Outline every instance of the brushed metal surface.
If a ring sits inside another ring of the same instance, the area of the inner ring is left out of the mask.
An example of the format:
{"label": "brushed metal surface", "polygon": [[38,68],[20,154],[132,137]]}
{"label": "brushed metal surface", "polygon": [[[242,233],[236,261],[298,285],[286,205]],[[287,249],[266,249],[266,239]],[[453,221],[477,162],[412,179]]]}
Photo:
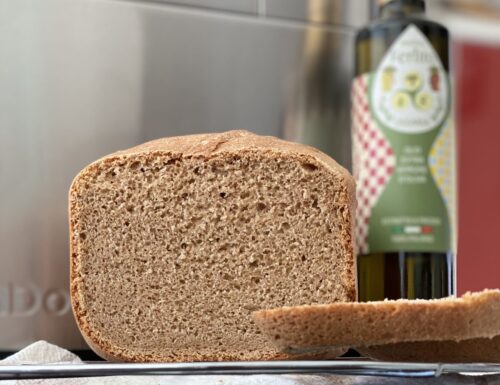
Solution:
{"label": "brushed metal surface", "polygon": [[84,165],[108,152],[135,144],[140,140],[142,98],[143,50],[142,29],[136,8],[123,4],[107,2],[48,0],[42,2],[35,0],[1,0],[0,5],[0,185],[0,350],[16,350],[40,338],[70,348],[85,347],[69,308],[68,281],[68,256],[67,192],[72,179]]}
{"label": "brushed metal surface", "polygon": [[[94,0],[0,0],[0,346],[0,350],[16,350],[39,338],[72,349],[85,347],[68,308],[68,255],[67,192],[72,179],[81,168],[104,154],[162,136],[244,128],[263,134],[282,135],[285,121],[293,121],[301,98],[309,54],[305,48],[309,30],[329,43],[321,45],[326,52],[320,55],[323,70],[315,82],[327,84],[325,96],[334,98],[320,102],[323,109],[333,105],[333,113],[320,124],[333,125],[344,140],[349,134],[349,83],[354,33],[352,28],[328,28],[240,14],[208,12],[192,7],[180,7],[141,2]],[[346,165],[350,159],[345,151],[336,158]]]}
{"label": "brushed metal surface", "polygon": [[225,11],[234,12],[239,12],[253,14],[257,14],[258,6],[258,0],[155,0],[155,1],[164,3],[184,6],[197,7],[201,8]]}
{"label": "brushed metal surface", "polygon": [[[308,144],[320,149],[333,157],[346,168],[351,169],[350,100],[350,85],[353,74],[354,41],[355,27],[347,26],[333,33],[324,33],[324,29],[312,24],[304,32],[302,55],[293,90],[290,95],[284,123],[284,138]],[[331,22],[339,24],[344,20],[348,24],[356,24],[363,19],[365,24],[369,17],[369,1],[314,0],[307,2],[285,2],[278,0],[268,0],[268,6],[275,4],[277,10],[299,13],[305,3],[307,8],[303,17],[308,20],[323,24]],[[295,6],[286,8],[287,3]],[[345,33],[352,30],[352,34]]]}
{"label": "brushed metal surface", "polygon": [[[144,25],[143,33],[147,42],[143,52],[146,69],[143,75],[143,111],[141,125],[145,140],[157,136],[168,127],[168,134],[178,134],[232,129],[236,127],[249,129],[262,134],[281,135],[284,119],[284,114],[294,96],[298,76],[302,70],[303,45],[305,29],[295,24],[270,22],[264,19],[231,17],[208,14],[192,14],[175,10],[151,8],[142,9],[141,15]],[[323,35],[332,35],[336,49],[328,54],[329,60],[339,59],[348,72],[331,76],[347,78],[352,55],[352,45],[353,33],[347,29],[333,33],[327,29],[314,29]],[[339,93],[347,104],[349,97],[345,87]],[[178,30],[184,30],[184,44],[179,43]],[[348,130],[348,123],[344,121],[343,128]]]}
{"label": "brushed metal surface", "polygon": [[338,25],[359,28],[364,25],[370,17],[372,2],[369,0],[274,0],[266,0],[266,15],[274,17],[285,18],[307,21],[313,23]]}

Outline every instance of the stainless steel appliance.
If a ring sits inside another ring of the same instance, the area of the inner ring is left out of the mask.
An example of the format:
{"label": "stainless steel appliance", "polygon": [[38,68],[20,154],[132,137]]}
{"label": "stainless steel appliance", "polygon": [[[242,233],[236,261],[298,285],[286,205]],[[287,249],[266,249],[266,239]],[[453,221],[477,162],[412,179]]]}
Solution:
{"label": "stainless steel appliance", "polygon": [[[333,64],[331,71],[323,71],[317,88],[328,87],[332,105],[340,105],[324,124],[334,126],[344,142],[349,134],[349,80],[351,76],[355,28],[368,20],[370,5],[368,0],[189,0],[165,1],[58,0],[0,0],[0,347],[0,351],[14,351],[40,338],[71,349],[86,348],[71,315],[68,291],[68,255],[67,192],[72,179],[87,163],[107,153],[162,136],[245,128],[264,134],[281,135],[286,121],[297,119],[303,88],[298,86],[299,79],[307,78],[307,35],[328,41],[319,58]],[[336,158],[348,166],[350,156],[345,148]],[[305,103],[306,111],[315,106]],[[323,106],[331,102],[322,100]]]}

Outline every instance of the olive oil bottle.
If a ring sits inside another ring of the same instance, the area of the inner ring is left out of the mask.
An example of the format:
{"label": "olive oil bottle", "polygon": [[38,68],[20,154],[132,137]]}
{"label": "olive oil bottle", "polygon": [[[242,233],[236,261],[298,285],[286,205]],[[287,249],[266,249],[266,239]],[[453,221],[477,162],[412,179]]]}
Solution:
{"label": "olive oil bottle", "polygon": [[449,73],[449,36],[446,28],[425,18],[425,4],[423,0],[392,0],[382,2],[379,19],[360,31],[356,38],[355,78],[352,85],[352,122],[353,170],[357,185],[357,211],[356,240],[358,252],[359,301],[403,298],[437,298],[454,294],[455,226],[456,219],[455,146],[455,134],[452,116],[452,97]]}

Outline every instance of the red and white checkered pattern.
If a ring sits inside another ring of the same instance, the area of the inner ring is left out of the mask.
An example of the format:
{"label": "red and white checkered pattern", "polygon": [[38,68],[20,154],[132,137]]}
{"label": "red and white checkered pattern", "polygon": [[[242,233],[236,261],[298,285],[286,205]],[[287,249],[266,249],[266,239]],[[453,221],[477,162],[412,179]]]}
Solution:
{"label": "red and white checkered pattern", "polygon": [[368,94],[368,75],[362,75],[355,79],[352,86],[352,132],[353,154],[353,171],[357,186],[357,199],[358,203],[357,210],[356,236],[358,253],[363,254],[369,252],[368,243],[368,224],[372,209],[394,171],[395,161],[393,150],[373,117],[369,107]]}

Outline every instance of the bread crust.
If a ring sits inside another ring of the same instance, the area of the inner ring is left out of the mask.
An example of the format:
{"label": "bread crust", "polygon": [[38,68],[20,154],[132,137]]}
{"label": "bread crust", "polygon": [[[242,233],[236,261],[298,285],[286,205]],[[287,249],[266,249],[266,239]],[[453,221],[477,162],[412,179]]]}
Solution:
{"label": "bread crust", "polygon": [[[256,152],[269,154],[269,156],[286,155],[317,166],[322,166],[342,181],[347,190],[347,204],[351,209],[347,215],[355,212],[355,182],[347,171],[328,156],[311,147],[281,140],[273,137],[261,136],[242,130],[221,133],[193,135],[160,139],[108,155],[92,163],[85,168],[74,178],[69,191],[70,262],[70,291],[73,313],[82,335],[91,348],[103,358],[113,361],[162,361],[166,359],[155,356],[142,355],[135,352],[119,349],[100,338],[99,331],[93,329],[87,319],[87,313],[83,304],[83,279],[80,274],[79,269],[78,239],[75,233],[75,219],[78,215],[77,198],[77,189],[80,183],[84,183],[86,175],[92,174],[101,165],[132,156],[167,156],[178,159],[189,157],[207,159],[224,154],[242,154]],[[185,354],[181,353],[171,357],[170,361],[218,361],[239,359],[244,360],[270,360],[306,357],[330,357],[344,353],[345,348],[338,348],[325,353],[321,353],[293,356],[273,350],[244,355],[215,353]],[[351,264],[346,282],[347,300],[353,302],[356,298],[356,266],[353,254],[347,257]],[[349,249],[353,251],[352,238],[347,240]],[[353,228],[354,220],[351,216],[347,218]]]}
{"label": "bread crust", "polygon": [[388,361],[421,362],[469,363],[471,362],[500,363],[500,335],[492,338],[478,338],[459,341],[427,341],[399,343],[367,347],[363,347],[355,348],[358,352],[367,357],[374,359]]}
{"label": "bread crust", "polygon": [[258,327],[283,351],[300,351],[304,349],[341,346],[367,346],[416,341],[458,341],[475,338],[492,338],[500,334],[500,290],[486,290],[478,293],[468,293],[460,298],[432,300],[404,300],[357,303],[338,303],[323,305],[288,307],[254,312],[253,317]]}

